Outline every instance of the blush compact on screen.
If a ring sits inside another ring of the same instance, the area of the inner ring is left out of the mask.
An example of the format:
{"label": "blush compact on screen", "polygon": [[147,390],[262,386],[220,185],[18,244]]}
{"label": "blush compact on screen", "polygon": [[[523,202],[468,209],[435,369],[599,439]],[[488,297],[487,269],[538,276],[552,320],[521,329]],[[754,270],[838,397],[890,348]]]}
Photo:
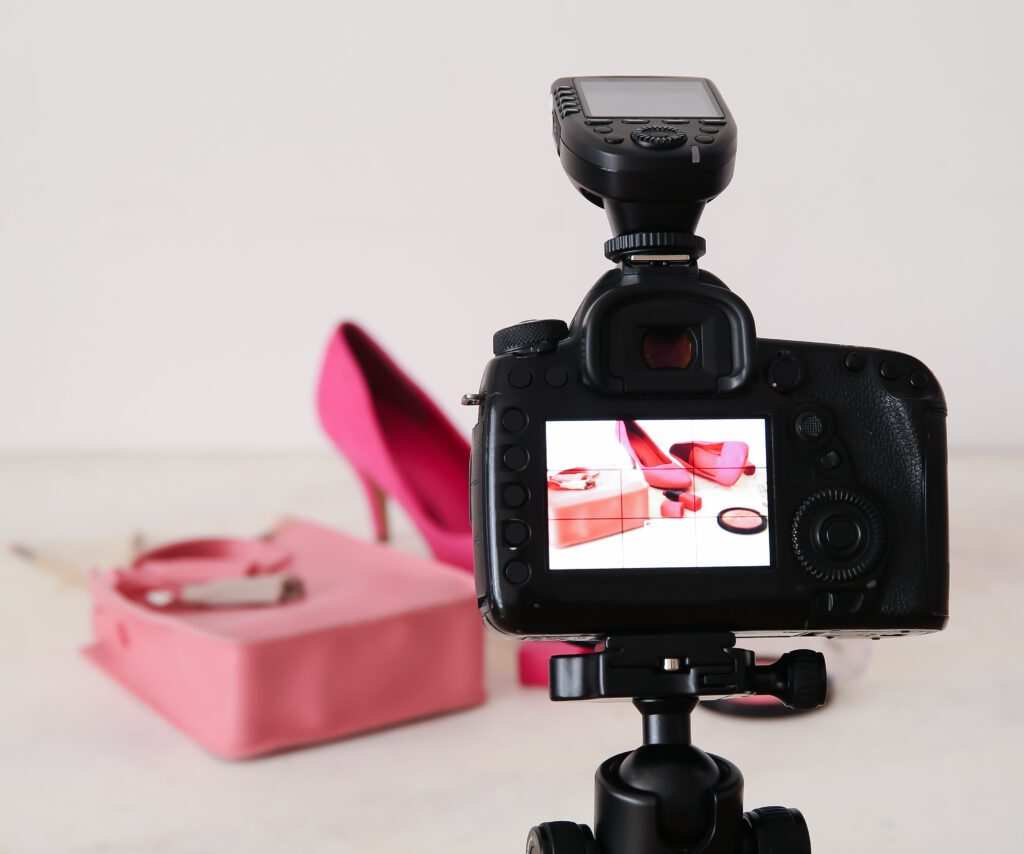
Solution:
{"label": "blush compact on screen", "polygon": [[550,421],[546,424],[547,507],[549,568],[553,570],[680,568],[771,567],[772,561],[768,491],[767,421],[763,418],[669,419]]}
{"label": "blush compact on screen", "polygon": [[767,517],[755,510],[744,507],[731,507],[721,511],[718,515],[718,524],[725,530],[739,534],[753,534],[761,532],[767,528]]}

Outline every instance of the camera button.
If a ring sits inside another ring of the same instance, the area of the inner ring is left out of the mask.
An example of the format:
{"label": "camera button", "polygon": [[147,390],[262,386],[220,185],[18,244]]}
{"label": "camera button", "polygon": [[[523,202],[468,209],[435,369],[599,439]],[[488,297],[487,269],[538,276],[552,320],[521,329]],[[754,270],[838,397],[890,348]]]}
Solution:
{"label": "camera button", "polygon": [[513,446],[508,448],[504,451],[502,459],[506,467],[513,471],[520,471],[528,465],[530,459],[529,452],[524,448],[517,446]]}
{"label": "camera button", "polygon": [[505,411],[501,417],[501,423],[505,430],[515,433],[522,431],[528,425],[528,416],[522,411],[516,408],[512,408]]}
{"label": "camera button", "polygon": [[864,530],[857,520],[849,518],[841,517],[829,521],[823,526],[822,535],[822,540],[827,550],[831,551],[840,555],[852,554],[860,545],[864,536]]}
{"label": "camera button", "polygon": [[824,591],[816,594],[814,602],[817,610],[835,614],[850,614],[859,610],[863,602],[864,594],[858,591]]}
{"label": "camera button", "polygon": [[695,141],[702,144],[712,144],[716,139],[712,136],[702,134],[695,137]]}
{"label": "camera button", "polygon": [[791,354],[784,351],[778,354],[770,365],[768,372],[769,385],[775,390],[781,393],[786,393],[796,388],[801,382],[803,378],[803,368],[801,362]]}
{"label": "camera button", "polygon": [[563,387],[568,382],[569,376],[565,368],[560,366],[554,366],[546,370],[544,374],[545,381],[549,386],[557,388]]}
{"label": "camera button", "polygon": [[529,541],[531,532],[529,526],[521,520],[512,520],[505,524],[504,533],[504,539],[506,544],[514,549],[523,546]]}
{"label": "camera button", "polygon": [[505,566],[504,571],[504,575],[507,581],[513,584],[523,584],[530,578],[530,568],[528,564],[520,560],[511,560]]}
{"label": "camera button", "polygon": [[883,378],[890,381],[898,379],[900,375],[899,367],[893,361],[884,361],[880,366],[879,372]]}
{"label": "camera button", "polygon": [[924,371],[916,368],[910,375],[910,385],[916,389],[923,389],[928,385],[930,380],[929,375]]}
{"label": "camera button", "polygon": [[863,354],[855,351],[847,353],[844,360],[844,364],[847,369],[852,372],[860,372],[866,365],[866,360]]}
{"label": "camera button", "polygon": [[502,500],[505,505],[510,508],[515,509],[525,505],[529,498],[529,490],[523,485],[517,483],[505,484],[502,490]]}
{"label": "camera button", "polygon": [[826,425],[824,420],[821,416],[814,412],[804,412],[797,415],[795,426],[795,431],[798,437],[805,441],[812,442],[816,441],[822,437],[826,431]]}
{"label": "camera button", "polygon": [[521,366],[512,368],[509,372],[508,379],[510,385],[518,389],[522,389],[527,387],[531,384],[533,377],[532,373],[528,368]]}
{"label": "camera button", "polygon": [[823,469],[831,471],[839,467],[842,462],[842,458],[838,451],[832,449],[827,452],[820,458],[819,463]]}

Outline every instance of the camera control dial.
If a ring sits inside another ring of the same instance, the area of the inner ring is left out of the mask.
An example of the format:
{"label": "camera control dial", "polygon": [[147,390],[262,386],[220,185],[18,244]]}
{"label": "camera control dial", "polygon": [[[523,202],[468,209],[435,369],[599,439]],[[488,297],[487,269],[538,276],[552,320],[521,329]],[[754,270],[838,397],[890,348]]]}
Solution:
{"label": "camera control dial", "polygon": [[644,148],[657,149],[672,149],[682,146],[687,140],[687,136],[681,129],[666,125],[656,125],[654,126],[642,127],[632,131],[631,137],[636,144]]}
{"label": "camera control dial", "polygon": [[498,356],[516,352],[526,352],[539,353],[554,350],[558,342],[568,337],[569,329],[564,321],[556,319],[547,319],[543,320],[528,320],[500,330],[493,335],[493,355]]}
{"label": "camera control dial", "polygon": [[876,566],[884,551],[886,543],[886,526],[881,512],[875,502],[863,494],[845,487],[835,487],[818,491],[804,500],[794,516],[791,532],[791,542],[794,553],[804,570],[820,581],[833,583],[850,581],[868,573]]}

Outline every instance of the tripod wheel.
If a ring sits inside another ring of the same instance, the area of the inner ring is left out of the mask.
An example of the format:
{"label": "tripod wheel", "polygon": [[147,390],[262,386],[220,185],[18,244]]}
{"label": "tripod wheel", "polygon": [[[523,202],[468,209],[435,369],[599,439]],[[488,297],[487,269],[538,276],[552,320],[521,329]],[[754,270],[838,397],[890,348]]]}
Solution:
{"label": "tripod wheel", "polygon": [[745,816],[753,838],[755,851],[759,854],[811,854],[810,838],[805,822],[799,810],[773,806],[750,810]]}
{"label": "tripod wheel", "polygon": [[592,832],[589,827],[572,822],[557,821],[555,822],[546,822],[532,828],[529,832],[526,847],[526,854],[599,854]]}

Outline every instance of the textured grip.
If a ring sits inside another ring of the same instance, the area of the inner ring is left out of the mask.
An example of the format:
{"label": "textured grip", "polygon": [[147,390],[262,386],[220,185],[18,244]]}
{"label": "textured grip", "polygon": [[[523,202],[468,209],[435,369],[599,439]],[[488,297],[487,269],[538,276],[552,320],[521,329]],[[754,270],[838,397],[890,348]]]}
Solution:
{"label": "textured grip", "polygon": [[607,258],[616,261],[635,253],[685,254],[694,259],[704,256],[706,248],[705,240],[697,235],[680,232],[638,232],[620,235],[605,242],[604,249]]}
{"label": "textured grip", "polygon": [[744,815],[753,833],[757,854],[811,854],[810,840],[805,821],[798,810],[775,806],[769,806],[752,810]]}
{"label": "textured grip", "polygon": [[569,335],[568,327],[564,321],[555,319],[525,321],[510,327],[503,328],[493,335],[493,352],[495,356],[530,348],[537,348],[546,345],[554,346]]}
{"label": "textured grip", "polygon": [[827,681],[825,660],[822,653],[810,650],[802,649],[789,652],[781,658],[789,665],[789,692],[788,705],[795,709],[814,709],[824,704],[827,696]]}

